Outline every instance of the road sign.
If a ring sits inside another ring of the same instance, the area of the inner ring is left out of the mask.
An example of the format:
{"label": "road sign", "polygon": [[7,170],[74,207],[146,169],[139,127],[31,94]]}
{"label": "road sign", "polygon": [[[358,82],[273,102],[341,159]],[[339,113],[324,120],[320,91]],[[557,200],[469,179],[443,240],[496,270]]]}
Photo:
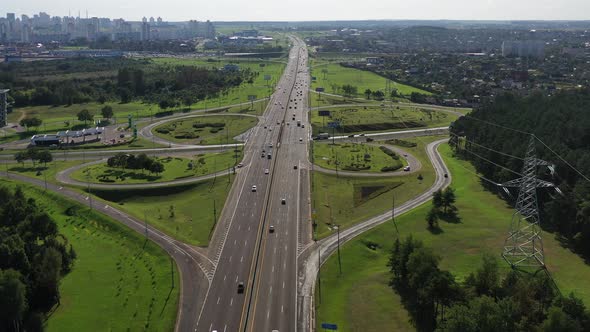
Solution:
{"label": "road sign", "polygon": [[339,128],[340,126],[340,122],[338,121],[331,121],[333,122],[328,122],[327,126],[330,128]]}
{"label": "road sign", "polygon": [[320,115],[318,116],[327,117],[325,116],[329,117],[331,114],[329,110],[319,110],[318,114]]}
{"label": "road sign", "polygon": [[264,80],[268,81],[271,80],[271,75],[264,75]]}
{"label": "road sign", "polygon": [[322,323],[321,326],[323,329],[332,330],[337,330],[337,325],[335,324],[326,323]]}
{"label": "road sign", "polygon": [[317,92],[323,92],[326,90],[322,87],[318,87],[314,90]]}
{"label": "road sign", "polygon": [[257,96],[255,95],[248,95],[248,99],[249,101],[253,101],[256,100]]}

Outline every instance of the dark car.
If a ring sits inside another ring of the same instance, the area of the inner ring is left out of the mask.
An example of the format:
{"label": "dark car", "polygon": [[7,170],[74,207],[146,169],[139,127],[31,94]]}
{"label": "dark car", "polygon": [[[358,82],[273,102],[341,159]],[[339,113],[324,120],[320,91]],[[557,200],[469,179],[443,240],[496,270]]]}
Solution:
{"label": "dark car", "polygon": [[238,283],[237,292],[241,294],[242,293],[244,293],[244,283],[242,282],[240,282]]}

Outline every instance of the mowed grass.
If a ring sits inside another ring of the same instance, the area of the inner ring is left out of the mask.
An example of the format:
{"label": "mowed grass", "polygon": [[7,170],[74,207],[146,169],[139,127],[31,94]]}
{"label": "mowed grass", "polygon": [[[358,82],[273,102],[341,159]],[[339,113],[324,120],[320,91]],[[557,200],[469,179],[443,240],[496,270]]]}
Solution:
{"label": "mowed grass", "polygon": [[58,183],[55,179],[57,173],[68,168],[76,166],[85,162],[82,160],[69,160],[65,161],[61,160],[55,160],[46,165],[37,163],[33,166],[32,162],[16,163],[3,163],[0,167],[0,171],[4,171],[8,168],[8,172],[42,180],[46,179],[48,183]]}
{"label": "mowed grass", "polygon": [[[417,158],[422,163],[422,169],[417,172],[402,176],[394,176],[385,178],[355,177],[347,177],[321,173],[316,171],[312,176],[312,205],[317,225],[315,232],[318,238],[326,237],[334,232],[333,224],[338,224],[345,228],[359,222],[391,210],[394,196],[396,206],[422,193],[434,183],[435,176],[433,168],[427,156],[425,148],[428,143],[443,138],[442,136],[430,136],[403,140],[417,143],[417,147],[403,149]],[[423,180],[417,179],[420,174]],[[363,200],[363,191],[366,195]]]}
{"label": "mowed grass", "polygon": [[[235,154],[233,150],[220,153],[201,154],[196,155],[191,158],[171,157],[156,157],[155,159],[164,165],[164,172],[159,174],[151,173],[144,170],[125,169],[116,167],[109,167],[106,162],[94,165],[87,166],[72,173],[71,177],[76,180],[84,182],[89,181],[92,183],[108,183],[123,184],[146,183],[154,183],[171,181],[179,179],[202,176],[215,173],[228,168],[236,164],[236,160],[241,160],[241,149],[237,148]],[[192,163],[193,167],[189,168],[189,163]]]}
{"label": "mowed grass", "polygon": [[188,185],[149,189],[117,190],[91,190],[92,194],[99,197],[104,204],[110,204],[157,228],[172,237],[183,242],[200,246],[206,246],[209,241],[210,234],[214,227],[216,220],[220,215],[234,179],[233,174],[230,178],[224,176]]}
{"label": "mowed grass", "polygon": [[357,171],[369,173],[382,173],[382,168],[387,167],[392,167],[389,171],[393,171],[402,167],[404,164],[400,156],[396,155],[399,159],[394,159],[381,150],[378,145],[361,144],[353,143],[338,143],[334,144],[328,143],[314,143],[313,147],[314,159],[315,164],[327,169],[349,171]]}
{"label": "mowed grass", "polygon": [[[442,232],[434,234],[427,230],[425,218],[432,203],[427,203],[397,218],[397,231],[392,222],[388,222],[362,235],[341,247],[342,268],[343,274],[339,275],[337,255],[333,255],[321,269],[322,303],[318,302],[318,288],[316,288],[317,322],[330,322],[339,324],[339,331],[358,331],[362,325],[363,331],[414,331],[408,320],[408,314],[401,304],[399,296],[388,287],[389,275],[387,261],[395,238],[404,238],[409,235],[421,240],[437,254],[442,257],[441,268],[451,271],[460,283],[480,265],[483,253],[488,252],[497,256],[503,274],[511,268],[499,257],[508,231],[513,209],[495,195],[485,190],[480,183],[471,164],[454,158],[448,146],[444,145],[439,148],[450,170],[453,181],[452,186],[456,191],[458,209],[461,223],[439,222]],[[590,266],[579,257],[561,246],[553,234],[542,232],[547,267],[563,295],[573,292],[584,300],[586,304],[590,303]],[[368,248],[376,245],[376,250]]]}
{"label": "mowed grass", "polygon": [[168,122],[158,126],[153,129],[154,134],[169,141],[205,145],[226,144],[239,143],[233,138],[243,133],[257,124],[259,120],[255,117],[247,116],[229,116],[214,115],[210,116],[203,116],[181,119]]}
{"label": "mowed grass", "polygon": [[[363,97],[366,89],[374,91],[382,90],[386,94],[385,98],[390,98],[385,90],[387,79],[372,72],[351,68],[342,67],[341,64],[331,64],[313,66],[311,76],[316,77],[311,86],[314,91],[316,87],[323,87],[327,93],[342,94],[339,90],[334,88],[336,85],[340,87],[346,84],[350,84],[357,87],[358,93],[357,97]],[[430,92],[392,81],[390,87],[393,89],[397,89],[398,93],[407,96],[414,92],[430,95]]]}
{"label": "mowed grass", "polygon": [[331,132],[331,129],[327,127],[328,122],[339,121],[341,127],[336,130],[342,133],[356,133],[377,131],[379,132],[401,130],[415,128],[424,128],[448,125],[457,119],[456,115],[441,111],[435,111],[430,109],[417,107],[388,105],[386,106],[352,106],[333,108],[322,110],[330,112],[330,116],[319,116],[319,110],[315,110],[311,111],[311,121],[313,128],[315,134],[322,132]]}
{"label": "mowed grass", "polygon": [[[180,288],[177,269],[163,249],[113,220],[57,195],[26,184],[17,184],[25,189],[27,197],[31,197],[51,215],[58,225],[60,233],[64,234],[75,249],[77,256],[73,269],[60,283],[61,303],[49,317],[46,323],[46,331],[170,331],[174,329]],[[70,207],[75,207],[78,211],[77,216],[69,216],[64,213]],[[4,180],[0,181],[2,185],[17,186],[16,182]]]}

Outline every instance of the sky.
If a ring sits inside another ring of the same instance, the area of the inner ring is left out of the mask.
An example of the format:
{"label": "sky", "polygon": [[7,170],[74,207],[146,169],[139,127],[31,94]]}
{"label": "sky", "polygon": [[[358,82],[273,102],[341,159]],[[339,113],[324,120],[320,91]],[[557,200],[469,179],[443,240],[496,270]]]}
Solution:
{"label": "sky", "polygon": [[1,5],[0,14],[5,17],[6,12],[13,12],[18,15],[25,14],[30,16],[41,11],[46,12],[52,16],[66,16],[69,12],[76,17],[79,11],[84,18],[87,10],[89,16],[120,18],[137,22],[143,17],[162,17],[164,21],[184,21],[192,19],[218,21],[303,21],[336,20],[408,19],[427,20],[435,19],[478,20],[590,20],[590,0],[362,0],[289,0],[285,1],[275,0],[167,0],[163,1],[145,0],[31,0],[11,1],[7,0]]}

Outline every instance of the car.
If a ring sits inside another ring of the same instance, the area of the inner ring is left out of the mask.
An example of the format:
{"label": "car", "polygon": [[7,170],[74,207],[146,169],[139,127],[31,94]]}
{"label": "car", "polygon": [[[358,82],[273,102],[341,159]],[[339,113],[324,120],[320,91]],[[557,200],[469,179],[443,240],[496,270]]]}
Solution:
{"label": "car", "polygon": [[273,143],[271,142],[269,145],[270,149],[271,148],[273,147]]}
{"label": "car", "polygon": [[244,293],[244,282],[240,281],[242,282],[239,282],[237,287],[237,291],[239,294]]}
{"label": "car", "polygon": [[301,138],[299,138],[299,142],[302,142],[304,140]]}
{"label": "car", "polygon": [[281,204],[284,205],[286,204],[286,199],[284,198],[281,199]]}
{"label": "car", "polygon": [[287,125],[290,125],[289,121],[288,123],[287,121]]}
{"label": "car", "polygon": [[242,164],[241,162],[237,164],[238,169],[239,168],[242,168],[243,166],[243,162]]}
{"label": "car", "polygon": [[407,166],[402,169],[407,172],[408,171],[410,171],[410,166]]}
{"label": "car", "polygon": [[252,192],[256,192],[257,191],[257,187],[258,186],[254,185],[252,187]]}
{"label": "car", "polygon": [[444,177],[447,178],[448,178],[448,174],[446,173],[444,173]]}
{"label": "car", "polygon": [[269,233],[274,233],[274,227],[275,226],[271,225],[269,227]]}
{"label": "car", "polygon": [[265,169],[264,173],[267,174],[269,174],[269,169]]}
{"label": "car", "polygon": [[364,137],[366,135],[363,133],[361,134],[359,134],[359,136]]}
{"label": "car", "polygon": [[302,123],[301,128],[305,128],[305,125],[303,124]]}
{"label": "car", "polygon": [[267,129],[267,126],[265,124],[264,129]]}
{"label": "car", "polygon": [[293,169],[298,169],[298,165],[294,165]]}

